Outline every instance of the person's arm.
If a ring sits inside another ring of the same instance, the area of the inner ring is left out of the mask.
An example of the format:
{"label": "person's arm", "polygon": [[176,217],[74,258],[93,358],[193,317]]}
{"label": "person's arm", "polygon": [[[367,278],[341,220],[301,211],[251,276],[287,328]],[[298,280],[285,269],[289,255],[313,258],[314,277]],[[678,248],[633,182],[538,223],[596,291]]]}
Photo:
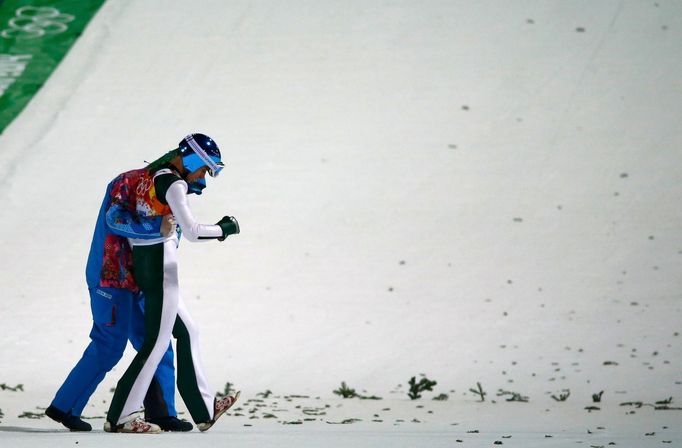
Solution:
{"label": "person's arm", "polygon": [[129,209],[122,205],[112,203],[106,214],[106,221],[110,231],[115,234],[128,238],[145,239],[150,239],[162,237],[161,227],[164,218],[160,216],[158,217],[143,218],[133,214]]}
{"label": "person's arm", "polygon": [[187,199],[187,183],[179,178],[169,186],[165,195],[165,199],[168,204],[177,223],[180,227],[184,236],[189,240],[193,242],[203,241],[207,240],[220,239],[224,237],[223,229],[220,225],[204,224],[198,223],[194,218],[189,207]]}

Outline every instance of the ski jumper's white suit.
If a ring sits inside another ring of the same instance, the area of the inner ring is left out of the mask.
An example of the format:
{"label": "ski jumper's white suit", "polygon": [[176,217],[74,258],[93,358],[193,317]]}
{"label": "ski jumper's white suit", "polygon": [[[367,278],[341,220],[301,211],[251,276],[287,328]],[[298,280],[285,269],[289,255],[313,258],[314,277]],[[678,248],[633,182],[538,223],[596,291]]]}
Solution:
{"label": "ski jumper's white suit", "polygon": [[215,240],[224,236],[220,226],[196,223],[187,201],[188,185],[171,164],[152,173],[141,170],[141,175],[131,183],[130,187],[135,191],[135,210],[141,217],[162,216],[171,212],[181,231],[170,236],[153,239],[128,239],[133,248],[133,268],[136,281],[145,295],[146,337],[143,345],[118,383],[107,417],[108,421],[115,425],[125,422],[142,407],[143,399],[159,363],[168,347],[172,334],[177,340],[177,381],[178,389],[195,423],[207,422],[213,419],[214,397],[209,389],[201,361],[198,338],[198,331],[179,293],[177,254],[180,233],[191,242]]}

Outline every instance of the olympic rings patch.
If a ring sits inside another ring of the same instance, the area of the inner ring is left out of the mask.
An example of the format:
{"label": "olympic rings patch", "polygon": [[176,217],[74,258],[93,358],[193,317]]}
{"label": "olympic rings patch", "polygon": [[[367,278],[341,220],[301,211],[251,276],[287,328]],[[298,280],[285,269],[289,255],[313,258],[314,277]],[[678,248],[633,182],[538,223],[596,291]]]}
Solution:
{"label": "olympic rings patch", "polygon": [[32,6],[25,6],[17,9],[13,18],[9,20],[9,28],[3,30],[0,34],[4,39],[14,39],[23,40],[40,38],[49,35],[55,35],[65,32],[68,28],[67,24],[75,19],[73,15],[61,13],[57,8],[44,6],[40,7]]}
{"label": "olympic rings patch", "polygon": [[137,186],[136,190],[136,194],[139,196],[145,195],[151,188],[153,181],[150,179],[145,178],[140,180]]}

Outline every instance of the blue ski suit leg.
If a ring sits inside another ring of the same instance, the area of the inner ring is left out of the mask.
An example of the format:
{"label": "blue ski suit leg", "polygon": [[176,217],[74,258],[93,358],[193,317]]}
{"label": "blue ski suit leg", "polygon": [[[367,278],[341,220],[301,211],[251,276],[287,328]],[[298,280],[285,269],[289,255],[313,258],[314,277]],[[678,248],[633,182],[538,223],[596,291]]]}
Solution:
{"label": "blue ski suit leg", "polygon": [[[132,321],[144,320],[138,313],[133,313],[133,308],[139,309],[139,304],[130,290],[115,288],[92,288],[90,292],[93,325],[90,335],[91,341],[80,359],[58,391],[52,403],[58,409],[75,416],[80,416],[88,400],[104,377],[118,362],[122,356],[131,334]],[[162,391],[170,390],[174,395],[174,373],[167,373],[158,376],[165,382],[159,386]],[[170,354],[166,353],[164,357],[166,363],[158,368],[164,370],[169,369],[174,372],[172,350]],[[174,406],[174,401],[165,401],[167,408],[165,415],[177,415]],[[166,360],[170,356],[170,366]],[[164,398],[170,393],[163,393]],[[138,333],[134,338],[140,338]]]}

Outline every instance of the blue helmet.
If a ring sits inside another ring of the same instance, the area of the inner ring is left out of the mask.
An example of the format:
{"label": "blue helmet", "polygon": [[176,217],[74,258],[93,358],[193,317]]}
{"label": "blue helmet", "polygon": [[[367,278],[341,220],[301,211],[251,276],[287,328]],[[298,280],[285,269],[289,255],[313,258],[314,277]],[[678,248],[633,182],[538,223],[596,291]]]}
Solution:
{"label": "blue helmet", "polygon": [[179,142],[179,147],[185,169],[191,173],[204,166],[208,166],[208,174],[215,178],[220,172],[224,166],[221,160],[221,154],[217,143],[207,135],[199,133],[194,133],[188,135]]}
{"label": "blue helmet", "polygon": [[[225,166],[221,159],[220,149],[213,139],[204,134],[198,133],[194,133],[188,135],[179,142],[179,148],[182,159],[183,165],[187,172],[191,173],[199,169],[205,165],[208,169],[209,176],[216,177]],[[188,192],[200,195],[206,186],[206,179],[200,178],[188,185]]]}

